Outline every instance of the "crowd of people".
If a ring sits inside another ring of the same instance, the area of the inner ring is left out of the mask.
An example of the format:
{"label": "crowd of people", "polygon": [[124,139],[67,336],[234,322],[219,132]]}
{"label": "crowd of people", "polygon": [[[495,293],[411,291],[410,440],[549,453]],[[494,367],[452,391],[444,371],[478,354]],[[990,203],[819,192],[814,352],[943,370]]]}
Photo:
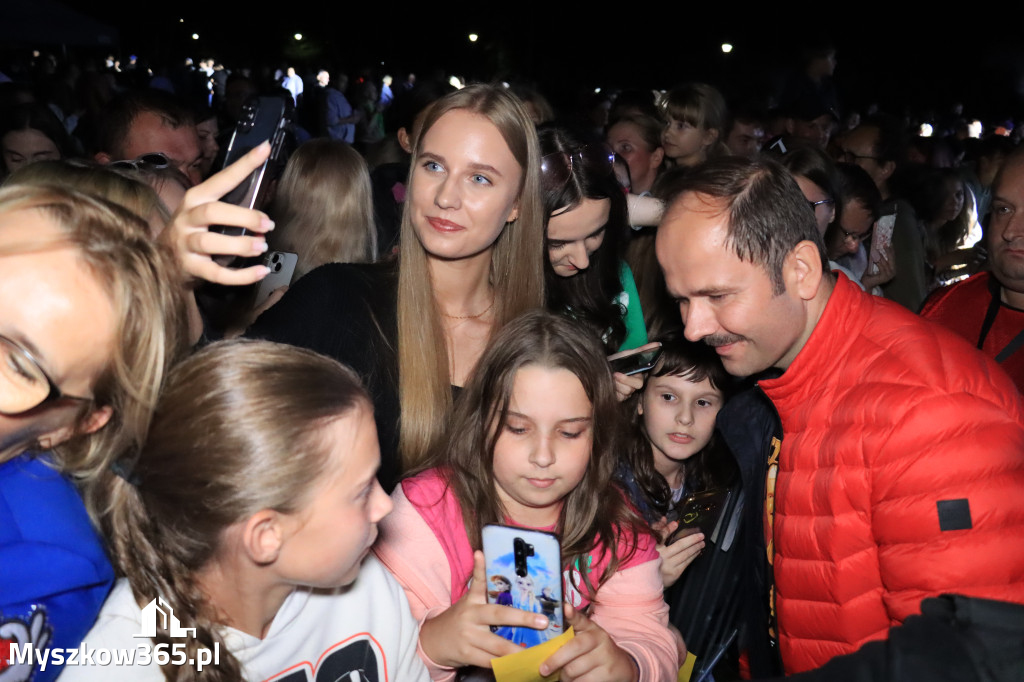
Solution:
{"label": "crowd of people", "polygon": [[[1014,680],[1024,677],[1024,155],[1006,129],[970,136],[966,118],[928,138],[886,112],[845,113],[833,82],[834,48],[810,48],[771,109],[731,100],[712,84],[691,81],[659,92],[625,89],[558,111],[535,86],[358,76],[293,63],[266,77],[206,60],[175,72],[88,68],[73,82],[27,75],[0,83],[0,636],[0,680],[485,679],[494,659],[523,650],[505,631],[556,629],[550,586],[536,585],[535,610],[516,608],[489,592],[481,532],[490,523],[555,534],[562,560],[554,573],[569,640],[540,662],[537,675],[583,682],[693,679]],[[283,136],[237,154],[255,103],[277,102]],[[264,179],[250,206],[224,200],[256,173]]]}

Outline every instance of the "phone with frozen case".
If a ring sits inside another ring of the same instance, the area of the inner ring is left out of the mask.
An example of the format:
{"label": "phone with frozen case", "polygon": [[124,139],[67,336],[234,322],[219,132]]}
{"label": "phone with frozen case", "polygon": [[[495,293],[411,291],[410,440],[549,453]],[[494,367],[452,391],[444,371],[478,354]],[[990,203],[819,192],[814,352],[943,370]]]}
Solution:
{"label": "phone with frozen case", "polygon": [[486,565],[486,590],[489,602],[544,615],[548,618],[549,627],[543,631],[525,627],[491,626],[495,633],[524,648],[535,646],[561,635],[563,631],[561,552],[559,540],[553,533],[494,524],[482,528],[482,542]]}

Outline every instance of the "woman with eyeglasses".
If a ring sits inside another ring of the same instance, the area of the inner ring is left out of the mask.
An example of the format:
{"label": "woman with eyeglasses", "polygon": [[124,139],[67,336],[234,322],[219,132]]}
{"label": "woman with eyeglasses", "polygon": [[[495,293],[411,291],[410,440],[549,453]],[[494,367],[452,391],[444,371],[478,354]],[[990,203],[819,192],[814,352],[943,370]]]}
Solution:
{"label": "woman with eyeglasses", "polygon": [[542,196],[546,220],[545,244],[548,257],[545,263],[546,305],[550,311],[566,314],[590,327],[602,341],[609,353],[639,347],[648,341],[633,275],[622,257],[629,234],[629,222],[625,192],[616,179],[613,166],[614,152],[604,143],[581,144],[565,130],[553,128],[540,131]]}
{"label": "woman with eyeglasses", "polygon": [[[1,638],[41,651],[49,647],[76,648],[97,614],[115,577],[86,510],[98,479],[118,457],[129,457],[144,440],[164,372],[181,351],[184,332],[183,287],[177,282],[172,258],[150,240],[143,220],[110,203],[57,187],[19,185],[0,190],[0,577]],[[28,679],[36,666],[30,662],[14,662],[4,672],[16,679]],[[34,680],[53,680],[63,667],[52,663],[35,672]]]}
{"label": "woman with eyeglasses", "polygon": [[418,465],[446,426],[453,403],[453,387],[463,387],[493,333],[522,312],[543,305],[543,219],[539,190],[540,158],[535,128],[521,102],[503,88],[475,84],[440,99],[426,111],[414,144],[397,264],[328,264],[314,270],[293,285],[278,304],[260,316],[247,335],[311,348],[352,366],[366,382],[375,407],[375,417],[381,442],[382,464],[377,477],[390,492],[402,472]]}

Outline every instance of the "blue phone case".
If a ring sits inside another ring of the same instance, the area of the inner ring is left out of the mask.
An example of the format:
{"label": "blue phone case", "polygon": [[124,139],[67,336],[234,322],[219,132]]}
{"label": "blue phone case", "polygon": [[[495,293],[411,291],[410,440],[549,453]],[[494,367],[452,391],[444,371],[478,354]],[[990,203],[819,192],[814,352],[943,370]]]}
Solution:
{"label": "blue phone case", "polygon": [[561,635],[563,631],[562,594],[562,575],[560,545],[557,536],[546,532],[500,525],[486,525],[482,530],[482,541],[486,564],[487,593],[489,602],[545,615],[549,621],[549,627],[545,630],[520,627],[491,627],[495,633],[524,648],[529,648]]}

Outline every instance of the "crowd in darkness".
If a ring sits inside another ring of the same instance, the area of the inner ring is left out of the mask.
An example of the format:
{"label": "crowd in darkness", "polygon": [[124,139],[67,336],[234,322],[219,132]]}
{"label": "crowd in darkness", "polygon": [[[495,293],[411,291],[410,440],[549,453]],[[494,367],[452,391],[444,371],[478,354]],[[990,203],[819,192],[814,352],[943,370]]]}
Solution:
{"label": "crowd in darkness", "polygon": [[[0,623],[0,680],[102,679],[486,679],[494,660],[558,636],[562,645],[532,665],[564,680],[665,682],[692,667],[691,679],[914,680],[1024,680],[1024,151],[1014,119],[981,120],[959,106],[940,116],[849,105],[837,83],[834,45],[809,44],[784,78],[752,95],[730,82],[667,82],[657,91],[621,82],[582,92],[548,92],[532,81],[474,83],[450,74],[349,70],[306,61],[254,69],[207,57],[156,70],[137,58],[93,60],[32,53],[0,65]],[[490,523],[557,535],[562,565],[528,571],[480,550]],[[267,144],[246,137],[253,117],[268,115]],[[126,649],[137,655],[129,665],[103,664]],[[174,613],[153,631],[156,609]]]}

